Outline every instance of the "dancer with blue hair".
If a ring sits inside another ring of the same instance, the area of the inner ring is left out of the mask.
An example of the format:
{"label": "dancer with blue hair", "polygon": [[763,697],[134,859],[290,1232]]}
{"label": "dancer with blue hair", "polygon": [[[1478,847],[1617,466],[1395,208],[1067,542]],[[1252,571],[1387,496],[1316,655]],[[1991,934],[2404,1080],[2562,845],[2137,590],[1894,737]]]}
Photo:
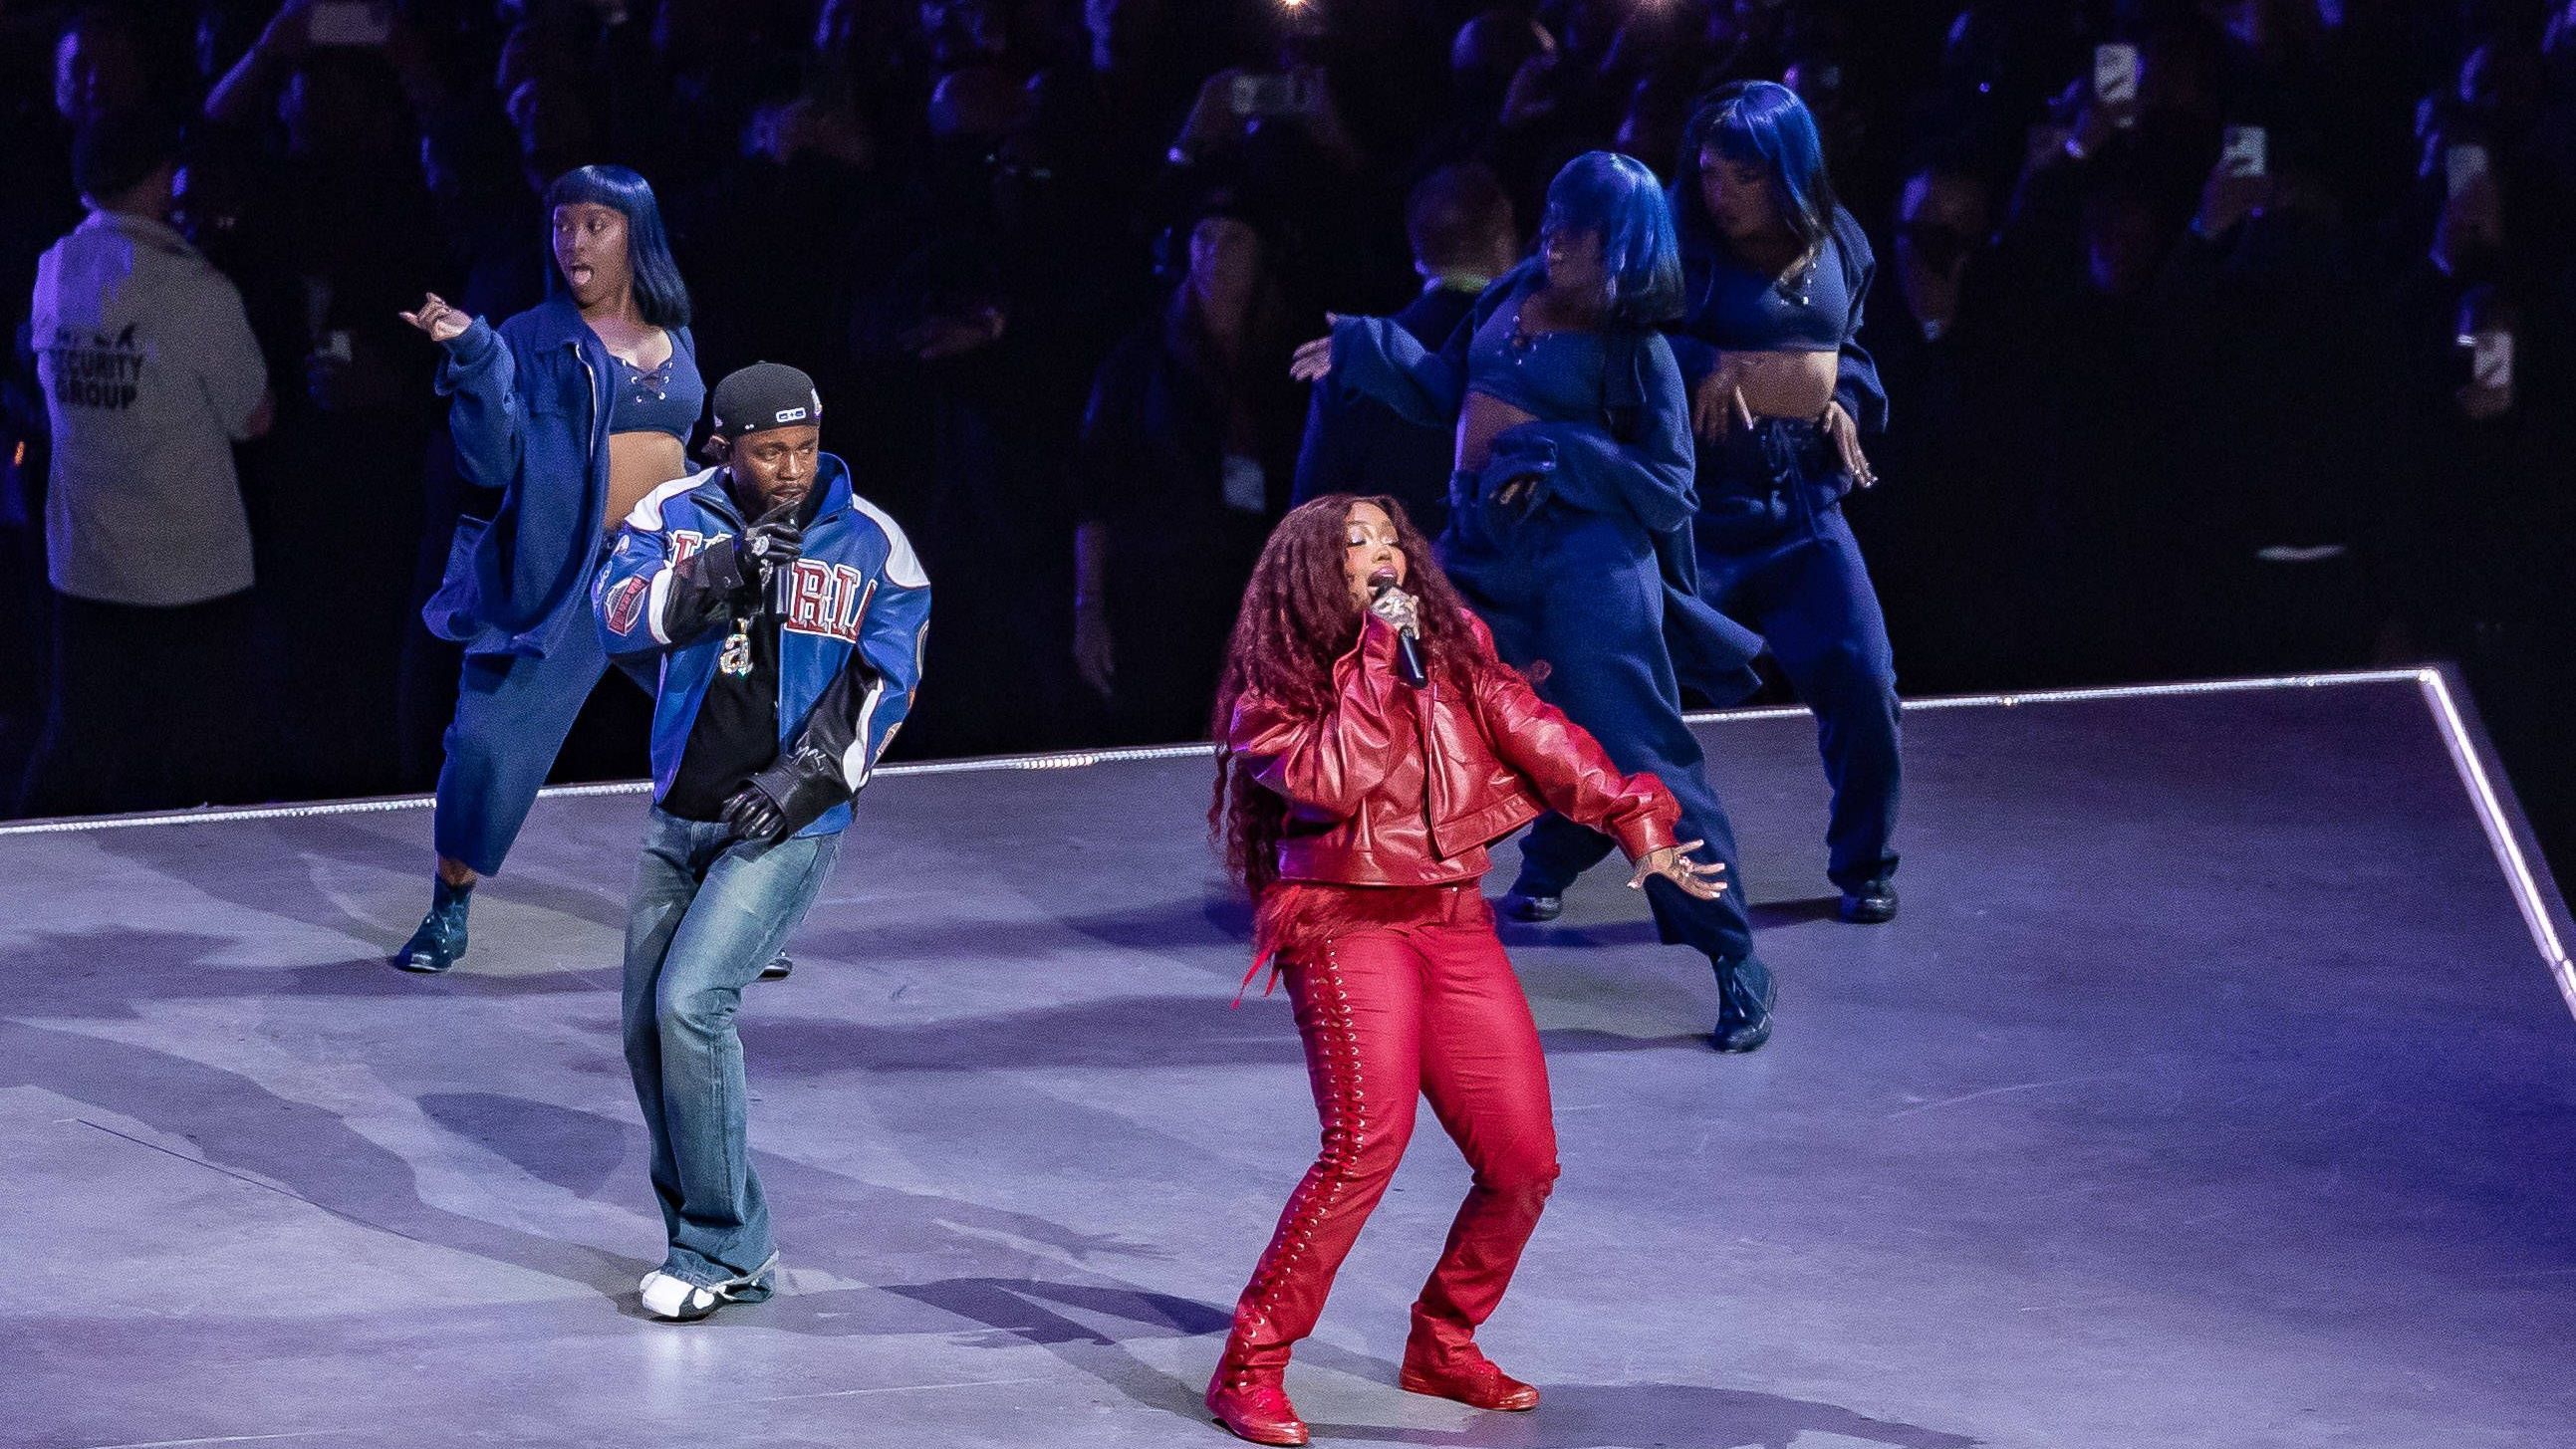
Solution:
{"label": "dancer with blue hair", "polygon": [[500,496],[493,515],[459,522],[442,585],[423,611],[433,633],[466,646],[459,695],[438,783],[433,836],[438,857],[431,910],[391,962],[412,972],[444,972],[466,951],[469,896],[478,878],[499,870],[580,710],[610,664],[589,617],[589,589],[626,514],[657,485],[689,473],[687,445],[706,400],[689,326],[691,306],[650,184],[626,167],[584,166],[555,179],[545,195],[555,267],[547,301],[494,327],[430,295],[404,318],[446,349],[436,388],[452,399],[450,422],[459,469],[467,483]]}
{"label": "dancer with blue hair", "polygon": [[1881,924],[1897,914],[1895,830],[1901,775],[1899,708],[1892,654],[1879,602],[1841,504],[1848,493],[1875,483],[1860,437],[1885,430],[1888,403],[1874,364],[1857,341],[1875,262],[1861,226],[1834,198],[1815,121],[1800,97],[1782,85],[1751,80],[1718,88],[1689,121],[1673,191],[1688,283],[1687,309],[1672,330],[1675,353],[1693,389],[1701,511],[1694,527],[1704,597],[1754,626],[1817,721],[1820,752],[1833,795],[1827,827],[1828,876],[1840,893],[1839,914],[1847,923]]}
{"label": "dancer with blue hair", "polygon": [[[1655,330],[1682,311],[1683,263],[1668,204],[1650,169],[1628,156],[1592,151],[1566,164],[1549,186],[1538,255],[1494,282],[1436,355],[1386,318],[1334,317],[1332,333],[1299,349],[1292,373],[1372,395],[1417,424],[1456,428],[1450,524],[1440,543],[1445,567],[1493,634],[1502,659],[1528,672],[1543,696],[1598,739],[1621,771],[1654,773],[1681,802],[1683,838],[1698,838],[1735,888],[1706,901],[1648,882],[1660,936],[1709,956],[1721,991],[1714,1043],[1726,1052],[1757,1049],[1770,1034],[1771,978],[1754,953],[1730,822],[1706,780],[1702,749],[1682,717],[1682,686],[1725,704],[1749,693],[1759,640],[1700,601],[1688,528],[1697,513],[1688,397],[1670,344]],[[1523,875],[1559,869],[1531,856],[1562,836],[1525,839]]]}

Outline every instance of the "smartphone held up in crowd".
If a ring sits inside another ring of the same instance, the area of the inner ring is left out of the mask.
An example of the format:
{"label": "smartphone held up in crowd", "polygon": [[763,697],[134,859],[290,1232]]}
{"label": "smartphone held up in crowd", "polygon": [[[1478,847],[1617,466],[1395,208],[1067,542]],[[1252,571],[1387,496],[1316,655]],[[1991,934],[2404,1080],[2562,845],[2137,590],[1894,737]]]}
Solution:
{"label": "smartphone held up in crowd", "polygon": [[2250,125],[2231,125],[2223,128],[2221,148],[2222,168],[2224,175],[2239,179],[2257,179],[2267,176],[2269,167],[2269,135],[2266,127]]}
{"label": "smartphone held up in crowd", "polygon": [[1230,99],[1232,114],[1241,119],[1303,115],[1313,110],[1316,102],[1316,85],[1313,75],[1300,72],[1273,73],[1247,72],[1232,77]]}
{"label": "smartphone held up in crowd", "polygon": [[307,17],[307,38],[311,44],[321,47],[370,47],[383,45],[391,35],[394,8],[383,0],[316,0]]}
{"label": "smartphone held up in crowd", "polygon": [[2140,53],[2134,44],[2114,42],[2097,45],[2094,49],[2092,88],[2095,101],[2113,120],[2115,125],[2125,128],[2133,124],[2139,99]]}

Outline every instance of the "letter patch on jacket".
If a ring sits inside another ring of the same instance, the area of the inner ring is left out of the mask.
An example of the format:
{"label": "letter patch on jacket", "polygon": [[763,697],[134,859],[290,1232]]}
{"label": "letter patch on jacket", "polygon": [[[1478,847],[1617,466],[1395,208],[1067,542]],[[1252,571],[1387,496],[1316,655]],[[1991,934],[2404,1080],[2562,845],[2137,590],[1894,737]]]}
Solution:
{"label": "letter patch on jacket", "polygon": [[846,564],[834,564],[812,559],[799,559],[794,565],[786,584],[784,627],[792,631],[855,643],[864,611],[874,585],[861,570]]}

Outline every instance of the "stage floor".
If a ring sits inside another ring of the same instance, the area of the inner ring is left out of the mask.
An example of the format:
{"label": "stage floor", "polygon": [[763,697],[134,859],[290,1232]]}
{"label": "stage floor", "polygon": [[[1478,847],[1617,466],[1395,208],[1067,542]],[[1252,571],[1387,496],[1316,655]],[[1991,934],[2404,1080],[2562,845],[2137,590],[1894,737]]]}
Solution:
{"label": "stage floor", "polygon": [[[617,955],[642,802],[634,793],[550,796],[476,911],[473,953],[454,975],[424,980],[381,964],[424,905],[428,817],[420,807],[1,835],[0,1437],[13,1445],[1220,1446],[1197,1405],[1233,1298],[1314,1144],[1314,1121],[1284,996],[1230,1009],[1246,927],[1203,846],[1203,758],[901,773],[873,786],[837,876],[797,941],[798,975],[747,994],[754,1136],[788,1269],[778,1299],[684,1327],[639,1318],[634,1283],[662,1251],[616,1028]],[[1534,1415],[1484,1415],[1392,1388],[1410,1302],[1464,1186],[1464,1168],[1429,1119],[1289,1382],[1320,1442],[1695,1449],[2539,1446],[2576,1444],[2576,1026],[2422,688],[2412,676],[2307,687],[1909,710],[1902,919],[1879,929],[1835,924],[1821,873],[1822,786],[1805,718],[1770,714],[1704,726],[1784,995],[1775,1043],[1748,1059],[1708,1051],[1712,983],[1603,868],[1551,928],[1506,930],[1551,1051],[1565,1175],[1487,1346],[1547,1395]]]}

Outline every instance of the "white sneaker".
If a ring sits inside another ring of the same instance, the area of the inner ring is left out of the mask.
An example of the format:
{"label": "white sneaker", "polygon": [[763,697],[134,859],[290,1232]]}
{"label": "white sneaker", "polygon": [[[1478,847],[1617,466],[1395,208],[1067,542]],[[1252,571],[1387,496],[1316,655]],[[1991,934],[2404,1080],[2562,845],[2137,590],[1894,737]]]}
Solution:
{"label": "white sneaker", "polygon": [[758,1269],[714,1285],[698,1285],[658,1269],[644,1276],[639,1283],[640,1304],[648,1314],[666,1321],[683,1322],[701,1320],[726,1304],[739,1301],[747,1291],[764,1285],[778,1262],[775,1251]]}
{"label": "white sneaker", "polygon": [[658,1270],[645,1276],[639,1286],[641,1305],[648,1314],[667,1321],[694,1321],[708,1316],[727,1300],[715,1289],[690,1283],[673,1275]]}

